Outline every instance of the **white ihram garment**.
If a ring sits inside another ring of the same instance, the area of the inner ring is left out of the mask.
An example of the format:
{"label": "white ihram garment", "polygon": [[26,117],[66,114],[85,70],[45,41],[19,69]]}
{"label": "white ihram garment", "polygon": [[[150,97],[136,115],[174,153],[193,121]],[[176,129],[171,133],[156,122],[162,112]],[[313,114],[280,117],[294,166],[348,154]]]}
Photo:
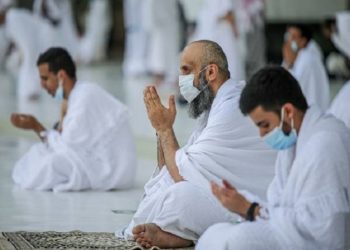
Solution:
{"label": "white ihram garment", "polygon": [[309,105],[315,104],[319,106],[323,112],[328,109],[330,100],[330,91],[329,80],[325,68],[321,59],[320,55],[312,44],[308,44],[306,48],[300,50],[295,61],[293,66],[290,71],[299,83]]}
{"label": "white ihram garment", "polygon": [[336,117],[341,120],[346,124],[349,129],[350,127],[350,110],[349,112],[350,104],[350,81],[348,81],[340,90],[339,92],[334,99],[328,111],[334,115]]}
{"label": "white ihram garment", "polygon": [[14,182],[23,188],[28,189],[61,191],[91,189],[104,190],[128,188],[132,186],[135,174],[136,164],[135,149],[128,122],[128,113],[125,106],[101,88],[94,84],[77,82],[69,96],[67,112],[63,120],[62,133],[55,130],[48,131],[47,143],[37,143],[16,163],[12,175]]}
{"label": "white ihram garment", "polygon": [[239,97],[245,82],[236,82],[228,79],[220,88],[215,98],[210,111],[201,116],[197,127],[192,134],[187,144],[176,152],[176,161],[180,174],[186,180],[175,184],[165,166],[148,181],[145,186],[145,195],[137,211],[128,227],[122,232],[117,232],[117,237],[132,238],[132,228],[141,223],[155,223],[163,230],[189,240],[196,240],[211,224],[227,221],[235,221],[237,217],[222,207],[210,190],[210,181],[218,182],[225,179],[232,183],[240,190],[247,190],[263,198],[268,185],[272,179],[276,152],[269,149],[259,137],[258,132],[253,123],[248,118],[243,116],[238,107]]}
{"label": "white ihram garment", "polygon": [[349,249],[350,205],[349,201],[350,181],[350,131],[340,122],[331,115],[324,116],[317,106],[313,106],[306,112],[299,132],[296,146],[286,150],[279,151],[276,163],[276,175],[268,189],[268,196],[267,203],[259,203],[263,205],[262,216],[253,222],[246,222],[236,225],[226,223],[216,225],[208,229],[199,241],[196,249],[201,250],[211,249],[222,250],[239,249],[243,250],[306,249],[310,250],[323,249]]}

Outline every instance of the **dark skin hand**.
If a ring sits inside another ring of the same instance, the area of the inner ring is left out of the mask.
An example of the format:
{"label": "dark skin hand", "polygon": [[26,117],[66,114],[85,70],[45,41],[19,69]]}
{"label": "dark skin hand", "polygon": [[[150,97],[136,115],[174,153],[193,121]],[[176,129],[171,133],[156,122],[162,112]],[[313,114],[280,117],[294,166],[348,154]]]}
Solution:
{"label": "dark skin hand", "polygon": [[40,123],[37,120],[34,116],[25,114],[13,113],[11,116],[11,122],[15,127],[26,130],[32,130],[38,134],[39,136],[39,133],[46,130],[44,126]]}
{"label": "dark skin hand", "polygon": [[[232,212],[239,214],[241,217],[245,218],[248,210],[252,203],[248,201],[245,197],[240,194],[235,187],[233,187],[230,183],[225,180],[223,180],[223,186],[219,186],[219,185],[213,182],[211,184],[212,192],[217,198],[225,208],[226,208]],[[259,214],[259,209],[261,208],[256,208],[255,210],[254,217]]]}

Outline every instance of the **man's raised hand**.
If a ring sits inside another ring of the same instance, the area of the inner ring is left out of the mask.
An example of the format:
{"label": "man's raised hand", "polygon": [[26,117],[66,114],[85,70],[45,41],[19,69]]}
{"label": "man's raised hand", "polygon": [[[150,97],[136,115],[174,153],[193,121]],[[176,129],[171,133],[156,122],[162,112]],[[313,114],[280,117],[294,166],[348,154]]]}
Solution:
{"label": "man's raised hand", "polygon": [[144,101],[147,111],[148,117],[152,125],[157,132],[164,131],[168,129],[171,129],[175,120],[176,115],[176,111],[175,98],[173,95],[169,97],[169,108],[167,108],[162,104],[159,96],[154,86],[147,86],[144,91]]}

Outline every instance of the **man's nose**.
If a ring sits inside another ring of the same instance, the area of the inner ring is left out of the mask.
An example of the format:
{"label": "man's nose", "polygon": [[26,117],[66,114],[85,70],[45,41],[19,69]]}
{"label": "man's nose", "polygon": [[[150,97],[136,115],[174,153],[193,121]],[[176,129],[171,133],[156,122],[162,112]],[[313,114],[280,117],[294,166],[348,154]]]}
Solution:
{"label": "man's nose", "polygon": [[265,129],[259,129],[260,135],[260,137],[263,137],[269,132]]}

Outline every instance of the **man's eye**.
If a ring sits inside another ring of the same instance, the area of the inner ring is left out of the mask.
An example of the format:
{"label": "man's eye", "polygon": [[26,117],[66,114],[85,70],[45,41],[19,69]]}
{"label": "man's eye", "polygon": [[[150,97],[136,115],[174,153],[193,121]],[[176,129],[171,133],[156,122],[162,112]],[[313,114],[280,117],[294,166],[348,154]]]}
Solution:
{"label": "man's eye", "polygon": [[264,123],[260,124],[260,127],[263,128],[268,128],[269,126],[269,124],[267,123]]}

